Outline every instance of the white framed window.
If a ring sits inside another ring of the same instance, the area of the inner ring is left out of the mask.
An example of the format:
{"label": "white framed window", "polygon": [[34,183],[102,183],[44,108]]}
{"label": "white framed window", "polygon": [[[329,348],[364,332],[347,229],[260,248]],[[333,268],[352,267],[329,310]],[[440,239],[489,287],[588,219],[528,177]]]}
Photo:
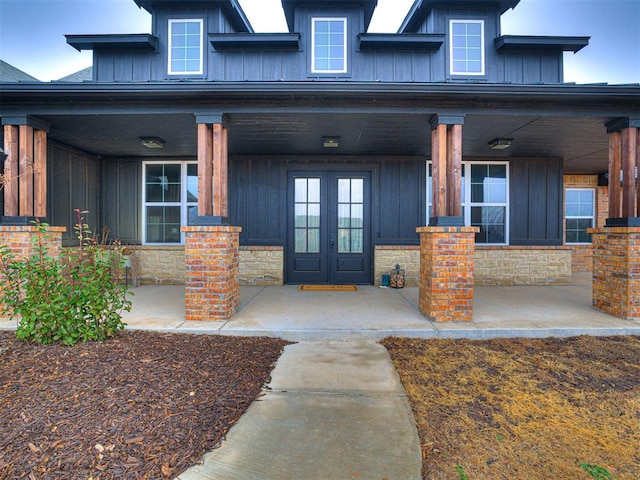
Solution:
{"label": "white framed window", "polygon": [[168,25],[169,37],[168,54],[168,74],[173,75],[196,75],[203,74],[203,19],[170,19]]}
{"label": "white framed window", "polygon": [[197,162],[177,161],[145,161],[143,165],[143,207],[142,212],[143,234],[143,244],[184,244],[184,236],[181,230],[182,226],[193,224],[197,218],[198,179],[197,174]]}
{"label": "white framed window", "polygon": [[595,189],[591,188],[566,188],[565,193],[565,243],[570,244],[587,244],[591,243],[591,236],[586,230],[595,226],[596,211],[595,198]]}
{"label": "white framed window", "polygon": [[485,75],[484,20],[459,20],[453,19],[449,21],[450,57],[450,73],[453,75],[475,75],[473,76]]}
{"label": "white framed window", "polygon": [[[508,162],[494,161],[496,162],[463,162],[462,175],[462,212],[465,226],[480,226],[480,232],[476,234],[476,243],[481,244],[506,245],[509,241],[509,175]],[[427,224],[431,215],[432,189],[431,164],[430,160],[427,164]]]}
{"label": "white framed window", "polygon": [[312,18],[312,42],[311,55],[312,73],[347,73],[347,18]]}

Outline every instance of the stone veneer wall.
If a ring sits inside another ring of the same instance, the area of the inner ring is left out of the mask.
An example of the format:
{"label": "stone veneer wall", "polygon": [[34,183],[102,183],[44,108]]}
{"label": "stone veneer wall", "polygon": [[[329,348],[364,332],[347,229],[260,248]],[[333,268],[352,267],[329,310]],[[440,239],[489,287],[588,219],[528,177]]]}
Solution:
{"label": "stone veneer wall", "polygon": [[387,274],[398,265],[405,270],[405,286],[410,287],[414,287],[419,285],[420,273],[420,245],[410,245],[408,246],[376,246],[374,253],[374,284],[380,287],[382,274]]}
{"label": "stone veneer wall", "polygon": [[240,246],[240,258],[239,273],[241,285],[262,286],[276,286],[284,284],[284,258],[283,247],[253,246]]}
{"label": "stone veneer wall", "polygon": [[546,285],[567,284],[571,282],[572,272],[572,250],[567,247],[545,246],[484,246],[476,245],[475,256],[475,285]]}

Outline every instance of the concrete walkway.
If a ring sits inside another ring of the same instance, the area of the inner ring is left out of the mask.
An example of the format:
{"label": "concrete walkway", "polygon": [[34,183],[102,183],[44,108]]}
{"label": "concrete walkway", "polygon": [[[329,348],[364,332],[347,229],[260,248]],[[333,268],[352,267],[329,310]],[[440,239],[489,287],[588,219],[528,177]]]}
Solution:
{"label": "concrete walkway", "polygon": [[412,413],[398,376],[384,347],[371,341],[350,342],[305,342],[287,346],[275,368],[266,394],[254,403],[231,430],[220,448],[206,454],[203,465],[195,466],[179,476],[177,480],[226,480],[361,479],[420,480],[421,464],[420,444]]}

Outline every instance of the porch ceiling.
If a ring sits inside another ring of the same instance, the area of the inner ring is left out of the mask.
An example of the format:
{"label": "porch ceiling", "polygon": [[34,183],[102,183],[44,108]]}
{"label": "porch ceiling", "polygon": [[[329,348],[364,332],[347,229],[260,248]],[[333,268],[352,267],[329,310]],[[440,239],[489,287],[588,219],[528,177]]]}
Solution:
{"label": "porch ceiling", "polygon": [[[315,113],[290,113],[274,111],[273,113],[229,113],[229,155],[360,156],[430,156],[429,114],[323,112]],[[513,115],[484,113],[465,115],[463,131],[463,156],[470,158],[551,157],[564,158],[565,173],[601,173],[607,170],[608,137],[604,125],[610,118],[602,116]],[[197,132],[194,115],[185,113],[153,114],[51,115],[42,115],[37,117],[51,124],[49,135],[51,139],[101,157],[195,157],[197,150]],[[500,151],[488,149],[487,142],[498,137],[514,138],[511,148]],[[139,137],[146,136],[161,137],[166,143],[163,149],[148,149],[140,144]],[[340,136],[340,148],[323,148],[321,136]]]}

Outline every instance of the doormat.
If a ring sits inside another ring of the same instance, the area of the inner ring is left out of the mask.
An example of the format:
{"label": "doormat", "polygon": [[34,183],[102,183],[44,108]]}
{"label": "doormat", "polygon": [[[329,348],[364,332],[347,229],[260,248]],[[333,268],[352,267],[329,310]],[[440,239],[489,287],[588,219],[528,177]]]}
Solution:
{"label": "doormat", "polygon": [[347,291],[349,292],[354,291],[358,291],[358,287],[355,285],[332,285],[320,284],[316,285],[306,284],[298,286],[298,290],[303,291]]}

